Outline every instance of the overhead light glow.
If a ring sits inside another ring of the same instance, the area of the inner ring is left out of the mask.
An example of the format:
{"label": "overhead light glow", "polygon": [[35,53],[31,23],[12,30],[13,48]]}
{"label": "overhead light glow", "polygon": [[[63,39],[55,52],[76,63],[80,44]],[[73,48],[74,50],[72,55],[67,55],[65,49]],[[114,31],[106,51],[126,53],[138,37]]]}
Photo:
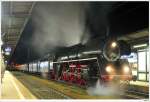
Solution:
{"label": "overhead light glow", "polygon": [[10,52],[5,52],[5,55],[10,55]]}
{"label": "overhead light glow", "polygon": [[146,44],[140,44],[138,45],[134,45],[133,48],[135,48],[146,47],[148,45]]}

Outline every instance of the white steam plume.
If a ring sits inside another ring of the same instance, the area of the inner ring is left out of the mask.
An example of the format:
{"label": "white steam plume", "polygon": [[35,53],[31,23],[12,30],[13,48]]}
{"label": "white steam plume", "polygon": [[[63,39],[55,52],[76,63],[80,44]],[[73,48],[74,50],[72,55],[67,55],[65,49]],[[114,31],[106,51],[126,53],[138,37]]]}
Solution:
{"label": "white steam plume", "polygon": [[40,53],[44,51],[47,45],[51,47],[50,49],[52,49],[58,46],[71,46],[76,44],[81,43],[81,38],[84,33],[85,29],[85,7],[84,3],[80,3],[62,2],[47,2],[45,3],[40,3],[36,5],[35,12],[36,12],[33,16],[33,21],[35,29],[33,36],[33,46],[36,46],[38,53]]}
{"label": "white steam plume", "polygon": [[110,84],[106,83],[109,85],[105,86],[107,85],[103,85],[101,84],[99,79],[98,79],[95,86],[91,87],[88,88],[87,91],[88,94],[94,96],[102,96],[100,95],[107,96],[111,95],[109,96],[113,95],[112,96],[114,95],[118,95],[123,94],[123,90],[121,90],[120,91],[119,86],[116,82],[116,84],[108,83]]}

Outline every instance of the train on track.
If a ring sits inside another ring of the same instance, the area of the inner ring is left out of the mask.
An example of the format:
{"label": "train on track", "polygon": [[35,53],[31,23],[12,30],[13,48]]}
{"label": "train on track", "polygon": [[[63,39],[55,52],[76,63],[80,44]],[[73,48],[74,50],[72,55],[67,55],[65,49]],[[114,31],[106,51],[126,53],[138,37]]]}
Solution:
{"label": "train on track", "polygon": [[[61,48],[52,55],[48,55],[48,57],[35,61],[34,62],[22,65],[15,65],[16,69],[35,74],[39,75],[44,78],[51,80],[79,85],[80,86],[89,86],[93,85],[97,82],[98,78],[102,84],[103,83],[113,82],[117,83],[121,81],[130,82],[128,81],[133,80],[132,72],[129,64],[127,60],[128,59],[122,59],[119,57],[125,53],[130,53],[130,48],[129,50],[127,46],[125,50],[125,43],[122,41],[108,41],[104,46],[102,50],[101,49],[87,50],[87,46],[79,45],[67,48]],[[120,48],[123,47],[123,50]]]}

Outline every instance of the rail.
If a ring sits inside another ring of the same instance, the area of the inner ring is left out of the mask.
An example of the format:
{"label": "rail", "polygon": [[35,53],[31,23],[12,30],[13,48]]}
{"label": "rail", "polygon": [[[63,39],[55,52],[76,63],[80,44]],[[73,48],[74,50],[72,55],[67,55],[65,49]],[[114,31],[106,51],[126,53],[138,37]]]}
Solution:
{"label": "rail", "polygon": [[120,94],[121,96],[126,97],[133,99],[148,99],[149,97],[149,93],[146,93],[135,90],[124,90],[124,94]]}
{"label": "rail", "polygon": [[49,96],[53,98],[54,99],[71,99],[71,98],[65,95],[64,94],[53,89],[49,89],[44,91],[49,91]]}

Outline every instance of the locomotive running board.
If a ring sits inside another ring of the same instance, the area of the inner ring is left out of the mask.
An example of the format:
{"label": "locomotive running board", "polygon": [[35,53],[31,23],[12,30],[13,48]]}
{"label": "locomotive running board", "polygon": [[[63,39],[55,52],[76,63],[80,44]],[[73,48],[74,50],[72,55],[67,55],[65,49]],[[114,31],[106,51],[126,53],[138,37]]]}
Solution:
{"label": "locomotive running board", "polygon": [[69,62],[82,61],[93,60],[97,60],[97,57],[94,57],[92,58],[81,59],[75,60],[71,60],[65,61],[53,62],[54,63],[60,63]]}

